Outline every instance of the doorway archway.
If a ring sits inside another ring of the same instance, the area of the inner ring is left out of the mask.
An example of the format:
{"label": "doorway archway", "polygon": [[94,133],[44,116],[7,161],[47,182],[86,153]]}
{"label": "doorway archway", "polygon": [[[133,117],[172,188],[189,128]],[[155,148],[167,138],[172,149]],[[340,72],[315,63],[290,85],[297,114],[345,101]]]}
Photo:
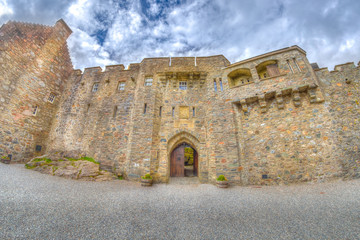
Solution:
{"label": "doorway archway", "polygon": [[170,157],[170,177],[194,177],[198,176],[198,154],[196,150],[190,145],[185,142],[183,142],[179,144],[172,150]]}

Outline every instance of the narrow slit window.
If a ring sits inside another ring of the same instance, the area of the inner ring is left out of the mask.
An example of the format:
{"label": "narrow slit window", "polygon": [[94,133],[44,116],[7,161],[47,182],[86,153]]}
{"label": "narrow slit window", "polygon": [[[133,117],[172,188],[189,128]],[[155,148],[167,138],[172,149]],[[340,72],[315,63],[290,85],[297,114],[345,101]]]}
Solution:
{"label": "narrow slit window", "polygon": [[117,114],[118,108],[116,105],[114,108],[113,117],[115,118]]}
{"label": "narrow slit window", "polygon": [[152,86],[153,82],[153,79],[151,78],[146,78],[145,81],[145,86]]}
{"label": "narrow slit window", "polygon": [[175,107],[172,107],[172,117],[174,117],[175,111]]}
{"label": "narrow slit window", "polygon": [[125,90],[125,82],[119,82],[118,86],[118,90],[121,91]]}
{"label": "narrow slit window", "polygon": [[185,81],[180,81],[179,84],[179,89],[182,90],[187,90],[187,82]]}
{"label": "narrow slit window", "polygon": [[87,107],[87,112],[89,112],[90,106],[90,104],[88,104]]}
{"label": "narrow slit window", "polygon": [[216,79],[214,79],[214,87],[215,93],[217,90],[217,88]]}
{"label": "narrow slit window", "polygon": [[220,86],[220,90],[223,91],[222,79],[220,78],[219,82]]}
{"label": "narrow slit window", "polygon": [[162,114],[162,106],[160,106],[159,111],[159,116],[163,115]]}
{"label": "narrow slit window", "polygon": [[294,73],[294,71],[291,65],[289,60],[286,60],[289,68],[291,71],[291,73]]}
{"label": "narrow slit window", "polygon": [[295,58],[293,58],[293,61],[298,71],[301,72],[301,70]]}
{"label": "narrow slit window", "polygon": [[53,103],[55,99],[56,95],[54,93],[50,93],[48,100],[48,102]]}
{"label": "narrow slit window", "polygon": [[144,112],[142,113],[146,114],[147,110],[147,104],[145,102],[144,107]]}
{"label": "narrow slit window", "polygon": [[36,115],[38,111],[38,106],[33,106],[32,113],[33,116],[37,116]]}
{"label": "narrow slit window", "polygon": [[92,92],[97,92],[98,90],[99,83],[94,83],[92,90]]}
{"label": "narrow slit window", "polygon": [[192,116],[195,117],[195,112],[196,114],[195,108],[194,106],[192,109]]}

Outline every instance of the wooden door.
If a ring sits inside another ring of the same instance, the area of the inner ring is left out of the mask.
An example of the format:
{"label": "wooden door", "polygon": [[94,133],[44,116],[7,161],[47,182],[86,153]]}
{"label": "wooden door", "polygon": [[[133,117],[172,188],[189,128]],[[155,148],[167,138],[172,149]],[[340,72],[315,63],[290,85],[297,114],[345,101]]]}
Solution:
{"label": "wooden door", "polygon": [[174,149],[171,155],[170,168],[170,176],[173,177],[184,177],[184,145],[181,145]]}
{"label": "wooden door", "polygon": [[198,176],[198,155],[196,151],[194,149],[193,155],[194,161],[193,165],[194,163],[194,168],[193,172],[194,176]]}

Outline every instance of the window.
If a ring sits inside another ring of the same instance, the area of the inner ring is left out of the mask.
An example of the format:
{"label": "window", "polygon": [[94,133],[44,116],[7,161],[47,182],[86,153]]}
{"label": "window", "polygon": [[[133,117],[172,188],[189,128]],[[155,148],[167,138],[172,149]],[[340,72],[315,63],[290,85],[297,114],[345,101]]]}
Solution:
{"label": "window", "polygon": [[125,82],[119,82],[118,86],[118,90],[120,91],[125,90]]}
{"label": "window", "polygon": [[87,112],[88,112],[90,108],[90,104],[88,104],[87,107]]}
{"label": "window", "polygon": [[195,107],[193,107],[192,112],[192,116],[195,117]]}
{"label": "window", "polygon": [[115,118],[117,114],[118,107],[116,105],[114,108],[113,117]]}
{"label": "window", "polygon": [[97,92],[99,83],[94,83],[92,90],[92,92]]}
{"label": "window", "polygon": [[174,117],[175,109],[175,107],[172,107],[172,117]]}
{"label": "window", "polygon": [[160,106],[159,111],[159,116],[163,115],[162,114],[162,106]]}
{"label": "window", "polygon": [[41,152],[42,146],[40,145],[36,145],[35,151],[37,152]]}
{"label": "window", "polygon": [[293,74],[294,72],[294,71],[289,61],[290,60],[286,60],[289,68],[290,69]]}
{"label": "window", "polygon": [[147,108],[147,104],[145,102],[144,107],[144,112],[142,113],[146,114]]}
{"label": "window", "polygon": [[[253,80],[250,69],[246,68],[240,68],[236,69],[228,74],[228,83],[230,88],[247,84],[253,83]],[[220,87],[223,92],[222,79],[220,79],[220,80]]]}
{"label": "window", "polygon": [[33,106],[32,112],[33,116],[36,116],[38,110],[38,106]]}
{"label": "window", "polygon": [[293,58],[293,63],[294,61],[296,68],[297,66],[298,71],[301,72],[301,70],[295,58]]}
{"label": "window", "polygon": [[145,86],[152,86],[153,80],[152,78],[146,78],[145,81]]}
{"label": "window", "polygon": [[219,82],[220,86],[220,90],[223,91],[222,79],[220,78]]}
{"label": "window", "polygon": [[216,79],[214,79],[214,87],[215,93],[217,90],[217,88]]}
{"label": "window", "polygon": [[53,103],[55,99],[56,95],[54,93],[50,93],[48,100],[50,103]]}
{"label": "window", "polygon": [[262,79],[274,77],[280,75],[280,72],[278,67],[277,60],[269,60],[259,64],[256,68],[259,78]]}
{"label": "window", "polygon": [[179,89],[182,90],[187,90],[187,82],[185,81],[180,81],[179,84]]}

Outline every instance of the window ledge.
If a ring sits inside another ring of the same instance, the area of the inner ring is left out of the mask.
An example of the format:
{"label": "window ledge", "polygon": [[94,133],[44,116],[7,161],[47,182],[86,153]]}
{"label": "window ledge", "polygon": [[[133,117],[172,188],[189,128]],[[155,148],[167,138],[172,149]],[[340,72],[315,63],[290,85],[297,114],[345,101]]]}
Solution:
{"label": "window ledge", "polygon": [[284,74],[282,74],[274,76],[261,79],[258,80],[261,81],[265,81],[271,79],[277,78],[278,77],[285,76],[288,74],[286,73]]}

